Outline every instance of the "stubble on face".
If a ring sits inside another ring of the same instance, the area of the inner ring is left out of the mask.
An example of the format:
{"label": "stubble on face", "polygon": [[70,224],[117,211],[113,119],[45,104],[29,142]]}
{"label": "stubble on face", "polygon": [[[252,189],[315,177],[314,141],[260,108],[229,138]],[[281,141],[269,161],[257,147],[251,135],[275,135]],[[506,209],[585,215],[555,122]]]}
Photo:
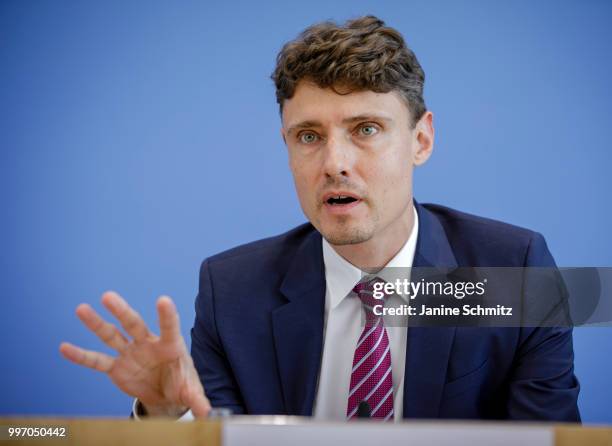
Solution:
{"label": "stubble on face", "polygon": [[336,246],[351,245],[357,244],[369,241],[374,236],[374,231],[370,228],[366,228],[353,225],[349,222],[350,218],[342,216],[338,218],[338,221],[336,227],[333,231],[325,231],[321,232],[322,236],[331,244]]}
{"label": "stubble on face", "polygon": [[[325,224],[321,224],[320,218],[310,219],[318,230],[328,243],[338,246],[358,244],[368,241],[374,237],[376,228],[379,222],[379,216],[367,195],[366,195],[344,178],[336,179],[329,178],[321,193],[316,196],[323,196],[326,191],[333,189],[340,189],[352,191],[359,195],[362,201],[361,206],[367,206],[370,212],[370,218],[362,220],[357,219],[353,216],[349,215],[339,215],[328,217],[334,220]],[[325,213],[323,201],[319,201],[316,206],[316,215],[321,216]]]}

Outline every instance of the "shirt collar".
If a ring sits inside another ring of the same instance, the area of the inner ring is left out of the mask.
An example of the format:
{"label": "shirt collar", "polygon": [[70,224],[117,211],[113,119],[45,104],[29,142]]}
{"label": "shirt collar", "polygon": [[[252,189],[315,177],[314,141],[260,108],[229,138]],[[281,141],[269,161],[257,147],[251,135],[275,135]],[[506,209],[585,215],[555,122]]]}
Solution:
{"label": "shirt collar", "polygon": [[[324,238],[322,238],[326,285],[329,291],[330,300],[328,303],[330,309],[335,308],[352,290],[362,277],[362,271],[340,256]],[[386,268],[411,268],[413,263],[416,247],[418,231],[418,214],[413,206],[414,223],[409,238],[400,250],[387,264],[378,276],[385,279],[385,270],[388,271],[389,280],[397,278],[397,271],[389,270]],[[408,296],[400,295],[404,300],[408,301]]]}

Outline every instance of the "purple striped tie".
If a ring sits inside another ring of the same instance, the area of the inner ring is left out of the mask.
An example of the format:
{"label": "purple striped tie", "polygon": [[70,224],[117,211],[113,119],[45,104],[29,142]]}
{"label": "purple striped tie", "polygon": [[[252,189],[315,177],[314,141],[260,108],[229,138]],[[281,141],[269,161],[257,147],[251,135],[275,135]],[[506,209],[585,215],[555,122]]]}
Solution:
{"label": "purple striped tie", "polygon": [[393,419],[394,412],[393,405],[393,393],[390,345],[388,336],[382,316],[378,316],[373,313],[373,305],[382,305],[384,301],[373,297],[373,287],[375,282],[382,282],[382,279],[375,278],[367,282],[360,282],[353,289],[361,301],[365,310],[366,318],[364,329],[358,341],[354,355],[347,408],[347,419],[356,418],[360,402],[367,402],[371,411],[371,417],[385,421]]}

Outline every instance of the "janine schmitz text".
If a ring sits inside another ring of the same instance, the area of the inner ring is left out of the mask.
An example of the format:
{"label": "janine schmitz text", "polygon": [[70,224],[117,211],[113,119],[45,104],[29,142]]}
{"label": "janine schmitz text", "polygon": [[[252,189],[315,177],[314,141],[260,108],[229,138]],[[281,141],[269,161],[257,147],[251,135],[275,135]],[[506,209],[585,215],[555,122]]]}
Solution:
{"label": "janine schmitz text", "polygon": [[373,306],[373,313],[378,316],[386,316],[384,315],[394,316],[444,316],[512,316],[513,308],[501,305],[489,306],[483,306],[479,304],[475,305],[465,304],[460,307],[449,307],[444,305],[434,306],[423,305],[415,306],[405,304],[395,307],[385,307],[382,304]]}

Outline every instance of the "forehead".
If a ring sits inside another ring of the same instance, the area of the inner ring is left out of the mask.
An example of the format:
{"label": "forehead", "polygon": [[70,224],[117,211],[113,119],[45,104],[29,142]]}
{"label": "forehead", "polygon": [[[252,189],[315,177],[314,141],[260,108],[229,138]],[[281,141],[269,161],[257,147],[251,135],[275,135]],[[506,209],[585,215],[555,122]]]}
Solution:
{"label": "forehead", "polygon": [[309,121],[316,121],[329,124],[347,122],[351,117],[360,116],[383,116],[394,122],[409,122],[409,113],[407,105],[399,92],[393,91],[386,93],[380,93],[369,90],[355,91],[344,94],[338,94],[347,91],[342,89],[322,88],[311,82],[302,81],[297,84],[293,97],[284,101],[282,120],[284,129],[289,129],[302,122]]}

